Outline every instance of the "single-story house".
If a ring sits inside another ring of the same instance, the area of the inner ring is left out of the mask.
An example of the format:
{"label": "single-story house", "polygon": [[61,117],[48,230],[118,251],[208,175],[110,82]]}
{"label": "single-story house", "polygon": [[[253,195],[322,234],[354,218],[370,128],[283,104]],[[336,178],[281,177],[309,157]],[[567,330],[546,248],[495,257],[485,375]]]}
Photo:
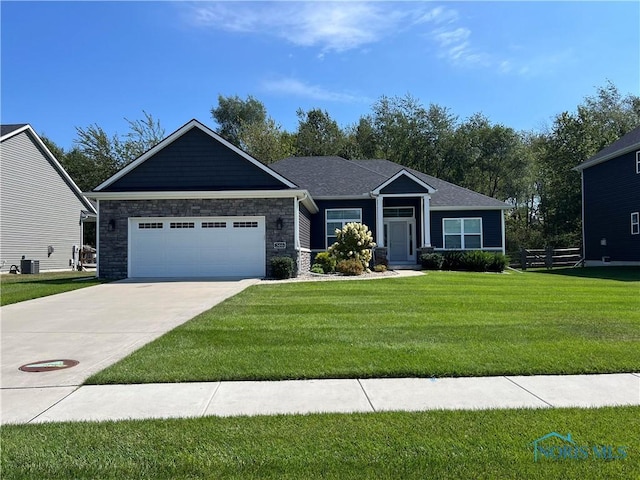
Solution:
{"label": "single-story house", "polygon": [[325,250],[334,241],[336,229],[349,222],[362,222],[370,228],[378,245],[377,255],[386,257],[391,264],[417,264],[420,249],[480,249],[504,252],[505,244],[504,210],[510,207],[505,203],[385,160],[348,160],[338,157],[293,157],[265,166],[196,120],[192,120],[86,195],[98,201],[98,267],[100,277],[172,277],[269,276],[271,258],[288,255],[296,260],[299,273],[310,269],[313,253]]}
{"label": "single-story house", "polygon": [[78,247],[83,246],[83,226],[85,221],[95,221],[97,211],[90,201],[85,197],[64,169],[29,124],[1,125],[0,138],[0,242],[0,270],[7,273],[14,264],[19,268],[22,258],[39,262],[30,265],[31,270],[36,264],[39,271],[69,269],[73,261],[77,262]]}
{"label": "single-story house", "polygon": [[583,238],[583,257],[587,266],[608,265],[640,265],[640,125],[575,168],[582,176],[582,216]]}

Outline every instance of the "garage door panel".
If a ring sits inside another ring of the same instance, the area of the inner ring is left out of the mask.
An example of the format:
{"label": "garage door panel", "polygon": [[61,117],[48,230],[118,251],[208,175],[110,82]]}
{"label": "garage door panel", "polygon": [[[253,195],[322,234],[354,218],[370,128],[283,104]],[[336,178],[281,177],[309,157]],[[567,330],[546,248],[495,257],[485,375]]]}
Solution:
{"label": "garage door panel", "polygon": [[191,218],[130,219],[129,277],[190,277],[241,276],[265,276],[265,224],[264,217],[213,217]]}

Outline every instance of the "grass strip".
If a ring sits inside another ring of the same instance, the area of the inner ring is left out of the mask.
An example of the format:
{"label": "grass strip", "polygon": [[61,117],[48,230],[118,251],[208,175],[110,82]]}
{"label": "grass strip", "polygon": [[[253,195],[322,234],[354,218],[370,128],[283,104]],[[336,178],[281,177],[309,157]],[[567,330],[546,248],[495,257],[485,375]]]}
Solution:
{"label": "grass strip", "polygon": [[0,305],[7,305],[37,298],[43,297],[96,285],[104,282],[104,280],[97,279],[94,273],[86,272],[49,272],[40,274],[26,275],[14,275],[4,274],[0,276]]}
{"label": "grass strip", "polygon": [[[439,411],[412,413],[335,414],[165,420],[2,426],[2,479],[128,479],[222,478],[245,479],[331,478],[342,479],[378,478],[499,479],[554,479],[634,479],[640,477],[640,406],[615,408],[464,411]],[[541,445],[558,453],[556,458],[540,456],[535,462],[533,441],[551,432],[572,436],[573,445],[555,438],[544,441]],[[586,456],[576,448],[586,448]]]}

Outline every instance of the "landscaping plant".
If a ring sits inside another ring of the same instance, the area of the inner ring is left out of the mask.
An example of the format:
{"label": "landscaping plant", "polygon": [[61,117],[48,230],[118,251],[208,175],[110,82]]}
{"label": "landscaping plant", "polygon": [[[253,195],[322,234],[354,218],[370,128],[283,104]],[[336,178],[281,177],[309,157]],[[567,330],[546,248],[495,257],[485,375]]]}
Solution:
{"label": "landscaping plant", "polygon": [[336,234],[337,240],[329,249],[329,253],[333,255],[339,262],[342,260],[355,260],[361,263],[364,272],[368,267],[372,257],[372,248],[376,245],[373,241],[372,233],[367,226],[361,223],[352,222],[347,224],[341,229],[336,229]]}
{"label": "landscaping plant", "polygon": [[363,265],[360,260],[354,259],[345,259],[347,260],[342,260],[337,263],[336,270],[344,275],[351,276],[356,276],[361,275],[364,271]]}
{"label": "landscaping plant", "polygon": [[318,273],[331,273],[335,271],[337,260],[335,256],[328,252],[320,252],[315,256],[314,261],[314,265],[318,265],[322,268],[323,272]]}
{"label": "landscaping plant", "polygon": [[294,260],[290,257],[283,256],[281,257],[273,257],[271,260],[271,266],[272,276],[277,279],[286,279],[292,277],[294,272],[295,264]]}

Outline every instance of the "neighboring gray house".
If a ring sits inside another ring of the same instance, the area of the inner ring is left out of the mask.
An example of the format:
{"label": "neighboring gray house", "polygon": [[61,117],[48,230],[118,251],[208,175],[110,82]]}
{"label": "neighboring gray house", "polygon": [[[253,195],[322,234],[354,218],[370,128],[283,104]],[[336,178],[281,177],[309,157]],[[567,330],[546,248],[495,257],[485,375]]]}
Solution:
{"label": "neighboring gray house", "polygon": [[309,270],[313,253],[324,250],[334,241],[336,229],[351,221],[364,223],[371,229],[377,243],[392,264],[417,264],[421,249],[480,249],[504,252],[505,242],[504,210],[511,208],[505,203],[385,160],[350,161],[339,157],[316,157],[290,158],[266,166],[225,140],[197,120],[192,120],[86,195],[98,201],[98,273],[102,278],[145,277],[270,276],[271,257],[284,255],[295,258],[300,273]]}
{"label": "neighboring gray house", "polygon": [[640,265],[640,125],[575,168],[582,176],[582,210],[583,242],[585,265],[589,266],[606,265]]}
{"label": "neighboring gray house", "polygon": [[74,245],[83,245],[83,219],[94,217],[97,213],[92,204],[88,201],[30,125],[26,124],[1,125],[0,141],[0,263],[2,272],[7,272],[13,264],[19,267],[21,258],[39,261],[39,271],[48,270],[69,269]]}

